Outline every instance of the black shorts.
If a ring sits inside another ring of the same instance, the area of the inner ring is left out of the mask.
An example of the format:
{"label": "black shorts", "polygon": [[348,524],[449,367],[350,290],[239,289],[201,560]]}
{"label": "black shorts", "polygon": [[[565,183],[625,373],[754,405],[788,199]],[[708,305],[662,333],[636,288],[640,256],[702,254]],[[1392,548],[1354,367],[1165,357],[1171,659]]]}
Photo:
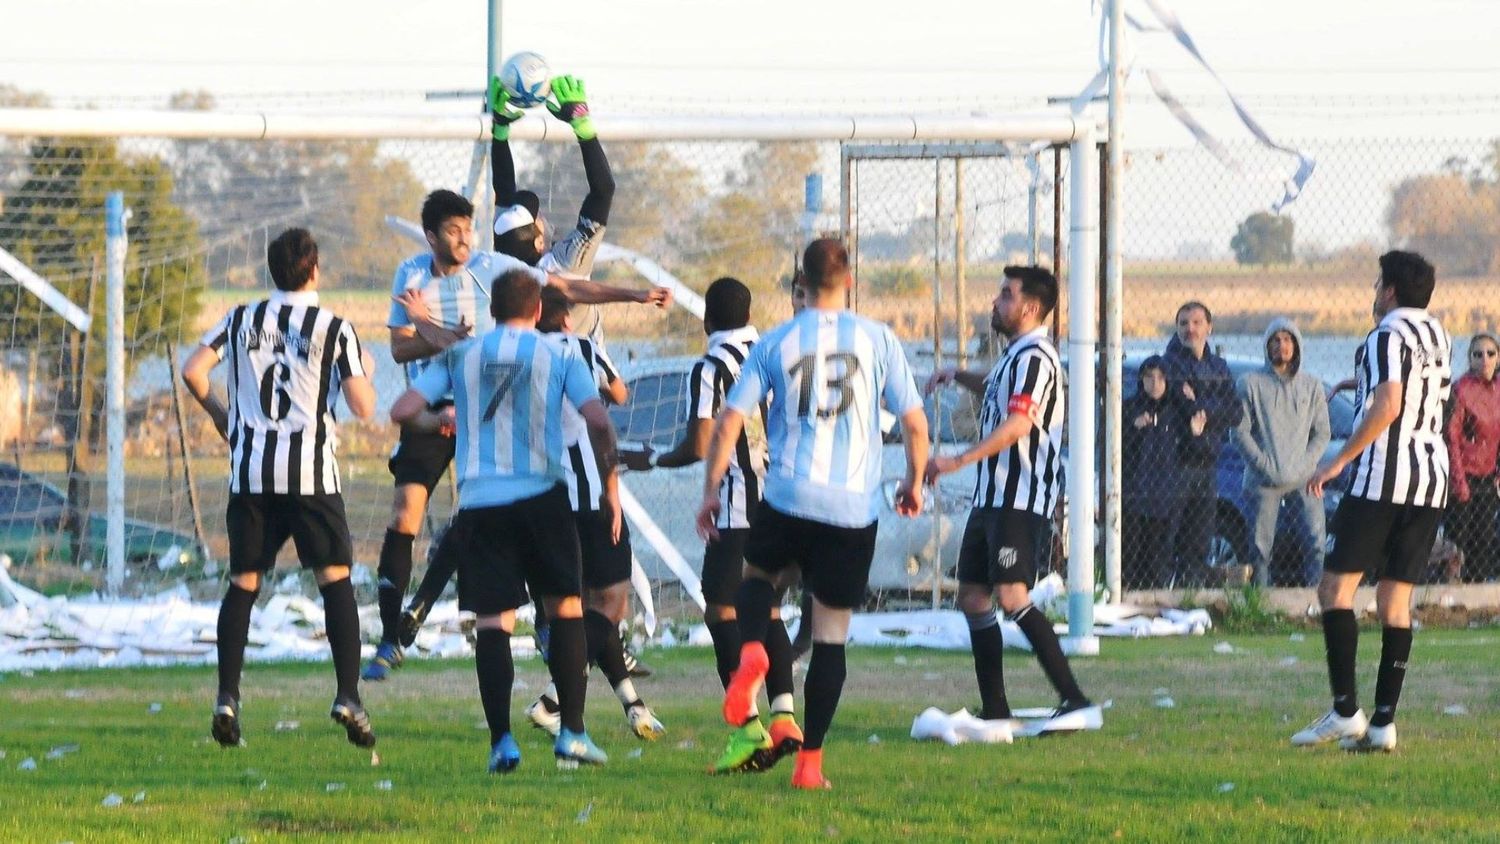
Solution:
{"label": "black shorts", "polygon": [[628,523],[622,518],[619,543],[611,542],[611,518],[607,511],[578,511],[574,515],[581,553],[582,583],[587,588],[602,589],[630,579],[632,571],[632,554]]}
{"label": "black shorts", "polygon": [[1334,544],[1325,564],[1325,570],[1343,573],[1373,572],[1376,578],[1415,584],[1421,582],[1432,552],[1443,513],[1439,508],[1395,504],[1345,495],[1335,514]]}
{"label": "black shorts", "polygon": [[1044,542],[1050,541],[1050,524],[1046,517],[1033,513],[1007,508],[978,507],[971,510],[962,538],[957,568],[959,582],[986,585],[1021,583],[1030,586],[1035,582],[1037,565]]}
{"label": "black shorts", "polygon": [[336,565],[351,565],[353,561],[352,543],[341,494],[309,494],[230,493],[226,510],[226,522],[229,540],[231,573],[265,572],[274,568],[278,553],[289,537],[293,540],[302,567],[315,569]]}
{"label": "black shorts", "polygon": [[437,433],[410,430],[403,427],[396,447],[388,461],[388,467],[397,486],[409,484],[422,484],[430,495],[455,456],[455,438]]}
{"label": "black shorts", "polygon": [[708,543],[705,548],[701,577],[703,595],[706,603],[733,607],[738,590],[742,581],[746,547],[751,528],[719,529],[719,539]]}
{"label": "black shorts", "polygon": [[539,597],[581,596],[580,549],[566,488],[559,484],[543,494],[504,505],[459,510],[445,533],[438,556],[458,559],[459,609],[490,616],[527,604],[529,593]]}
{"label": "black shorts", "polygon": [[764,571],[774,574],[789,566],[800,566],[804,588],[812,593],[825,606],[850,609],[860,606],[864,601],[876,540],[878,521],[856,528],[836,526],[783,513],[767,503],[761,502],[744,548],[745,561]]}

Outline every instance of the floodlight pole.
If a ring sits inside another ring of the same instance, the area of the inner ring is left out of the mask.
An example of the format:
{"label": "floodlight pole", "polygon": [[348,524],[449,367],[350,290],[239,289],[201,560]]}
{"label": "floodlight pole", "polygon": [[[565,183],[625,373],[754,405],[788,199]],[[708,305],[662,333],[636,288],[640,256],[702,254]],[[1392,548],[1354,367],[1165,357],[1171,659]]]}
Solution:
{"label": "floodlight pole", "polygon": [[1122,420],[1123,408],[1122,344],[1123,286],[1120,237],[1121,227],[1121,193],[1123,186],[1123,103],[1125,72],[1122,59],[1123,0],[1109,0],[1109,64],[1107,157],[1103,217],[1105,250],[1104,265],[1103,327],[1104,331],[1103,464],[1102,524],[1103,558],[1107,600],[1115,604],[1122,600]]}
{"label": "floodlight pole", "polygon": [[107,573],[106,586],[111,595],[120,595],[125,573],[124,534],[124,488],[125,480],[124,447],[125,439],[124,280],[127,245],[125,222],[129,213],[124,207],[123,192],[115,190],[106,196],[106,339],[107,519],[106,548]]}

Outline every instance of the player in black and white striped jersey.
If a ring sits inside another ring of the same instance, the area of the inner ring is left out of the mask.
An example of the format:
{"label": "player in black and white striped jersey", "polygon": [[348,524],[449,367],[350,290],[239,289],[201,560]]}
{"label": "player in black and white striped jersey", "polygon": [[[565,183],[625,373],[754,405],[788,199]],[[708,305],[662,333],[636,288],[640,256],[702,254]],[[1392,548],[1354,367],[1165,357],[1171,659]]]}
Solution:
{"label": "player in black and white striped jersey", "polygon": [[[574,515],[581,553],[586,644],[589,663],[599,666],[621,703],[632,731],[643,740],[655,740],[665,733],[664,727],[635,691],[618,627],[628,611],[631,591],[632,555],[628,525],[624,522],[619,505],[617,472],[601,480],[598,460],[581,414],[565,404],[562,410],[563,439],[567,453],[563,460],[564,478]],[[573,334],[570,300],[557,289],[544,288],[538,330],[564,353],[585,363],[607,404],[623,404],[629,393],[613,363],[597,341]],[[561,708],[553,685],[525,710],[532,723],[555,737],[561,729]],[[607,484],[613,494],[604,495]]]}
{"label": "player in black and white striped jersey", "polygon": [[951,369],[935,372],[927,389],[954,381],[982,398],[978,443],[956,456],[932,456],[925,475],[928,483],[969,463],[979,463],[972,507],[962,540],[958,565],[959,603],[968,621],[982,708],[979,717],[990,723],[989,741],[1010,743],[1015,727],[1004,687],[1002,638],[991,595],[1028,638],[1042,668],[1062,700],[1048,728],[1065,729],[1097,726],[1103,715],[1080,691],[1048,618],[1031,604],[1029,590],[1051,538],[1050,519],[1060,498],[1062,478],[1061,448],[1065,395],[1060,363],[1044,322],[1058,302],[1058,284],[1050,271],[1033,266],[1006,266],[1001,289],[992,306],[992,329],[1006,336],[1010,344],[988,375]]}
{"label": "player in black and white striped jersey", "polygon": [[[203,336],[200,347],[184,362],[182,379],[230,444],[229,500],[226,515],[230,547],[230,584],[220,608],[217,631],[219,688],[212,725],[213,737],[224,747],[240,744],[239,684],[251,613],[263,573],[273,568],[281,547],[291,537],[304,568],[313,568],[324,602],[327,632],[339,689],[330,715],[345,728],[351,743],[372,747],[376,740],[358,695],[359,619],[349,576],[353,553],[340,487],[335,406],[341,393],[353,414],[365,420],[374,415],[375,393],[369,379],[373,364],[350,323],[318,305],[318,245],[304,228],[286,230],[268,245],[267,260],[277,291],[264,301],[235,307]],[[227,407],[214,395],[208,373],[224,358],[228,358],[229,398]]]}
{"label": "player in black and white striped jersey", "polygon": [[[734,601],[743,577],[745,546],[760,499],[767,458],[764,415],[756,414],[749,418],[736,441],[729,467],[719,487],[718,537],[706,543],[701,574],[705,604],[704,619],[713,643],[718,674],[725,688],[738,665],[741,644]],[[705,291],[704,330],[708,337],[706,354],[695,363],[688,378],[689,398],[685,433],[673,449],[657,454],[648,447],[642,451],[622,453],[628,468],[636,471],[694,465],[706,455],[715,420],[760,334],[750,323],[752,293],[740,280],[726,277],[715,280]],[[772,754],[760,754],[748,760],[732,758],[722,760],[715,770],[741,766],[768,767],[800,745],[801,734],[794,717],[791,644],[777,606],[771,611],[775,622],[769,626],[766,647],[771,666],[765,683],[771,707]]]}
{"label": "player in black and white striped jersey", "polygon": [[[1411,605],[1414,584],[1422,577],[1447,503],[1449,478],[1448,452],[1443,437],[1445,403],[1451,391],[1451,340],[1441,325],[1427,310],[1435,285],[1435,268],[1415,252],[1392,251],[1380,256],[1372,311],[1377,323],[1357,352],[1356,428],[1338,454],[1321,464],[1307,487],[1316,497],[1353,462],[1353,473],[1335,516],[1334,543],[1318,588],[1333,700],[1332,709],[1291,738],[1294,745],[1305,746],[1338,740],[1344,749],[1393,751],[1397,741],[1394,722],[1412,642]],[[1353,608],[1355,593],[1364,573],[1373,569],[1377,577],[1376,603],[1383,630],[1373,716],[1367,720],[1358,706],[1355,674],[1358,628]]]}

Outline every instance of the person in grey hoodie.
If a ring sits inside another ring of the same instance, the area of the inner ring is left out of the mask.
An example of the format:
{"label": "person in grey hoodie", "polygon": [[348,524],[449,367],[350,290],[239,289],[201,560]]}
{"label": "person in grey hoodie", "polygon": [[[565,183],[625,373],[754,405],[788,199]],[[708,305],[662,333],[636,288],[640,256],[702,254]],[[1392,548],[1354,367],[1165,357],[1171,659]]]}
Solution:
{"label": "person in grey hoodie", "polygon": [[1244,486],[1254,516],[1252,559],[1257,584],[1268,585],[1279,511],[1285,502],[1292,520],[1302,584],[1314,584],[1321,575],[1325,540],[1325,518],[1322,502],[1305,491],[1305,484],[1312,476],[1330,441],[1329,409],[1322,382],[1301,369],[1302,336],[1293,321],[1279,317],[1271,322],[1264,333],[1265,368],[1242,376],[1237,387],[1244,412],[1239,424],[1230,431],[1245,459]]}

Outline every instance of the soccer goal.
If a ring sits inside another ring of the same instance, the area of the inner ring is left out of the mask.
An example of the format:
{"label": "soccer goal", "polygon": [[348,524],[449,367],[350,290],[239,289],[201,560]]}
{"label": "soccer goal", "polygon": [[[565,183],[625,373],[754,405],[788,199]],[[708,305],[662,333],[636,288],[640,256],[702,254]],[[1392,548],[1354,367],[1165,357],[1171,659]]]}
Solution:
{"label": "soccer goal", "polygon": [[[356,558],[368,585],[390,506],[391,479],[384,464],[395,438],[384,413],[405,383],[385,344],[391,272],[402,259],[424,249],[416,221],[423,195],[439,187],[460,189],[488,209],[488,119],[480,116],[344,116],[327,114],[0,108],[0,404],[19,424],[0,426],[0,518],[23,524],[24,541],[11,542],[12,579],[75,591],[96,587],[120,596],[207,597],[224,578],[225,447],[176,386],[176,363],[225,308],[264,294],[264,245],[285,226],[307,226],[321,244],[324,302],[351,320],[377,357],[378,421],[341,424],[341,461]],[[846,237],[858,262],[856,309],[895,325],[921,373],[947,361],[986,366],[982,324],[999,266],[1066,249],[1060,346],[1069,360],[1068,488],[1095,489],[1095,413],[1095,381],[1099,121],[1056,110],[1037,114],[756,117],[597,115],[618,188],[595,278],[621,284],[675,284],[678,306],[670,314],[622,304],[598,308],[598,326],[632,390],[631,401],[611,411],[622,440],[671,447],[681,430],[687,368],[703,348],[700,292],[718,275],[741,277],[755,292],[754,321],[765,328],[790,314],[785,285],[810,232],[828,230]],[[695,620],[702,546],[690,524],[702,474],[691,468],[624,475],[637,556],[657,616]],[[586,189],[571,132],[538,110],[517,123],[511,133],[521,185],[535,190],[550,225],[570,227]],[[881,517],[883,589],[937,593],[964,495],[943,489],[928,520],[904,524],[892,511]],[[1067,499],[1064,537],[1069,627],[1076,649],[1093,650],[1095,496],[1075,493]],[[117,274],[105,250],[106,193],[123,195]],[[808,177],[839,185],[839,202],[811,207]],[[893,169],[933,167],[942,190],[922,189]],[[1066,200],[1036,186],[1051,182],[1052,154],[1068,172]],[[438,488],[429,526],[444,522],[453,504],[452,489]],[[956,437],[963,429],[962,409],[938,408]],[[108,332],[107,292],[119,305],[118,332]],[[276,574],[290,594],[300,575],[286,568]],[[962,287],[963,264],[988,292]],[[120,437],[103,436],[110,414],[120,420]],[[945,255],[954,230],[970,242]]]}

